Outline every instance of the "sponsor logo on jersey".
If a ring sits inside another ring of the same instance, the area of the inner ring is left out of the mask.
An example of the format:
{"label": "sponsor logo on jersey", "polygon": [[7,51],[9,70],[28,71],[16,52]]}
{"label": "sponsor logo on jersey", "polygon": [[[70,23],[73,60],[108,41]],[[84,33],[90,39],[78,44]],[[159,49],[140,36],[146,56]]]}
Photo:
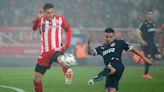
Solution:
{"label": "sponsor logo on jersey", "polygon": [[155,32],[157,30],[154,28],[150,28],[149,27],[148,32]]}
{"label": "sponsor logo on jersey", "polygon": [[103,57],[104,56],[110,53],[115,52],[115,48],[112,48],[108,49],[102,52]]}

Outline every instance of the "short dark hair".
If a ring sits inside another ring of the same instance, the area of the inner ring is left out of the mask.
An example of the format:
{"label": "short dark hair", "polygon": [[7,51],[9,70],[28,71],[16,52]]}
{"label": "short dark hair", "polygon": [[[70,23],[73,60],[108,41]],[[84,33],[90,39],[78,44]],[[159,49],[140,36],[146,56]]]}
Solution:
{"label": "short dark hair", "polygon": [[109,33],[114,33],[114,29],[110,28],[106,28],[104,32]]}
{"label": "short dark hair", "polygon": [[44,11],[50,8],[54,8],[53,4],[47,3],[43,6],[43,9]]}

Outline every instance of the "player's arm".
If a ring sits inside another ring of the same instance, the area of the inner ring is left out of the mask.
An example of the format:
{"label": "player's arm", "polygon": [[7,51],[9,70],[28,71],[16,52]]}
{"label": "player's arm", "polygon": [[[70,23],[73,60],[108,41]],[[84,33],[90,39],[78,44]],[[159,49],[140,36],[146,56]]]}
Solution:
{"label": "player's arm", "polygon": [[141,54],[139,50],[137,48],[133,47],[129,50],[131,51],[142,58],[144,61],[150,64],[152,64],[152,61],[144,56],[142,55]]}
{"label": "player's arm", "polygon": [[89,56],[90,55],[94,55],[95,57],[96,53],[94,50],[93,48],[92,50],[91,44],[93,40],[93,36],[90,36],[88,40],[88,49],[87,47],[88,51]]}
{"label": "player's arm", "polygon": [[141,35],[142,35],[141,31],[139,29],[136,31],[136,35],[142,45],[145,46],[147,45],[146,41],[143,39]]}
{"label": "player's arm", "polygon": [[72,35],[72,31],[70,26],[66,21],[63,15],[62,17],[62,21],[63,19],[62,25],[66,33],[66,41],[64,45],[63,50],[64,51],[68,50],[68,49],[70,46],[71,39]]}
{"label": "player's arm", "polygon": [[147,46],[147,42],[143,39],[142,34],[142,33],[144,30],[148,30],[147,27],[146,23],[147,24],[148,23],[142,22],[144,23],[141,23],[136,31],[136,36],[141,44],[144,46]]}
{"label": "player's arm", "polygon": [[33,21],[32,25],[32,29],[35,31],[38,30],[38,29],[40,25],[40,21],[43,16],[43,10],[41,8],[38,13],[37,18]]}

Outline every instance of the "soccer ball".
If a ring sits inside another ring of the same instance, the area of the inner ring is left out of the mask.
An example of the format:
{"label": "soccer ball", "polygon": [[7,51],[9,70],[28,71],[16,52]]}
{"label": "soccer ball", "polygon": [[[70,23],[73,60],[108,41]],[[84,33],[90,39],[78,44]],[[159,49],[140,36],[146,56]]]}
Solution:
{"label": "soccer ball", "polygon": [[70,67],[76,65],[76,61],[75,58],[73,54],[64,54],[61,58],[61,63],[65,66],[69,68]]}
{"label": "soccer ball", "polygon": [[88,81],[88,85],[94,85],[95,83],[93,79],[91,79]]}

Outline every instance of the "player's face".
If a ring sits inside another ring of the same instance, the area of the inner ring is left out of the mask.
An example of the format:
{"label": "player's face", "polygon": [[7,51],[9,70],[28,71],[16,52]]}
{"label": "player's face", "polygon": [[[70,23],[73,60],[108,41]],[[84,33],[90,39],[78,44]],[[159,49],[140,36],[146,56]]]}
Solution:
{"label": "player's face", "polygon": [[154,12],[152,11],[148,11],[146,15],[147,19],[150,20],[154,20]]}
{"label": "player's face", "polygon": [[106,43],[110,43],[109,44],[113,42],[115,38],[114,35],[114,33],[106,33],[105,31],[105,39]]}
{"label": "player's face", "polygon": [[46,18],[50,20],[51,19],[54,17],[55,13],[53,8],[50,8],[45,10],[45,14]]}

